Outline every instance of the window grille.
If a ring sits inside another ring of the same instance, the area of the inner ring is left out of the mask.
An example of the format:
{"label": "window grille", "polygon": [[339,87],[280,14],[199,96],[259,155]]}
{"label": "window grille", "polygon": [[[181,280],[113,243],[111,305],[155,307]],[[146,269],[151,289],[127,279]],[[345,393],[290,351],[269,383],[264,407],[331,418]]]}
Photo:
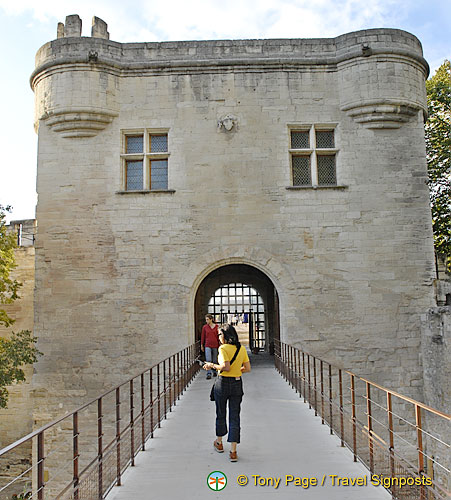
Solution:
{"label": "window grille", "polygon": [[208,303],[208,312],[214,316],[215,323],[225,323],[232,319],[238,314],[241,322],[248,323],[252,320],[255,328],[253,340],[253,346],[264,349],[266,344],[265,308],[263,299],[259,293],[250,285],[242,283],[232,283],[223,285],[212,294]]}
{"label": "window grille", "polygon": [[309,139],[309,131],[292,131],[291,134],[291,149],[308,149],[310,144]]}
{"label": "window grille", "polygon": [[152,160],[150,163],[151,185],[149,186],[154,190],[159,189],[159,190],[168,188],[168,160]]}
{"label": "window grille", "polygon": [[126,161],[126,189],[131,191],[136,190],[143,190],[143,161]]}
{"label": "window grille", "polygon": [[129,154],[136,154],[143,153],[143,136],[141,135],[139,136],[126,136],[126,153]]}
{"label": "window grille", "polygon": [[308,156],[292,156],[292,166],[293,186],[300,186],[311,185],[311,180],[310,157]]}
{"label": "window grille", "polygon": [[153,153],[167,152],[168,150],[167,135],[150,135],[150,152]]}
{"label": "window grille", "polygon": [[317,158],[318,184],[321,185],[336,185],[336,174],[335,155],[318,155]]}
{"label": "window grille", "polygon": [[334,131],[324,131],[316,130],[316,147],[319,149],[329,148],[333,148],[335,147],[334,138]]}

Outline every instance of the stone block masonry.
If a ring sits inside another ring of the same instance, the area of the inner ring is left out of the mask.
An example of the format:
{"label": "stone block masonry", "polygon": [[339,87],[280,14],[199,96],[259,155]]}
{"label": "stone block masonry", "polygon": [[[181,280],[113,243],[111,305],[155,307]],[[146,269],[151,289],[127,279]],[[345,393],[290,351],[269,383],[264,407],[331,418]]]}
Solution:
{"label": "stone block masonry", "polygon": [[[123,44],[109,40],[107,25],[95,19],[92,37],[80,37],[81,22],[71,15],[54,40],[39,49],[31,82],[36,98],[35,126],[39,137],[36,266],[35,330],[44,356],[38,363],[32,382],[37,395],[33,412],[36,424],[85,400],[192,342],[199,333],[195,328],[196,293],[202,280],[213,270],[228,264],[245,264],[261,270],[273,283],[278,295],[281,339],[414,398],[423,399],[420,316],[435,305],[433,283],[435,276],[431,222],[428,198],[423,122],[426,110],[425,78],[429,72],[417,37],[394,28],[365,30],[328,39],[230,40]],[[336,183],[295,185],[292,175],[292,156],[305,154],[315,166],[320,155],[335,155]],[[323,152],[311,141],[309,151],[293,152],[290,145],[291,130],[308,130],[312,138],[321,130],[332,131],[335,149]],[[128,137],[143,137],[145,151],[136,153],[143,189],[129,189],[127,145]],[[167,189],[152,189],[155,161],[167,161]],[[152,136],[167,135],[167,150],[155,157],[151,148]]]}

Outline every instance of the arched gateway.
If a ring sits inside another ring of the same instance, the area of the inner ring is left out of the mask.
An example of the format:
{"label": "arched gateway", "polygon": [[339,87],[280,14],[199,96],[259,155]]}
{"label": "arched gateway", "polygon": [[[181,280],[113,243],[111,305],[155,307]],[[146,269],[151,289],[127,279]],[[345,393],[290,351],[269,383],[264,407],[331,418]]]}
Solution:
{"label": "arched gateway", "polygon": [[229,322],[235,324],[244,344],[248,344],[252,351],[271,351],[275,339],[280,339],[279,314],[279,300],[276,288],[268,276],[255,267],[245,264],[232,264],[222,266],[209,273],[202,281],[197,290],[194,304],[195,330],[196,339],[200,339],[200,334],[205,314],[209,313],[214,315],[215,321],[220,323]]}

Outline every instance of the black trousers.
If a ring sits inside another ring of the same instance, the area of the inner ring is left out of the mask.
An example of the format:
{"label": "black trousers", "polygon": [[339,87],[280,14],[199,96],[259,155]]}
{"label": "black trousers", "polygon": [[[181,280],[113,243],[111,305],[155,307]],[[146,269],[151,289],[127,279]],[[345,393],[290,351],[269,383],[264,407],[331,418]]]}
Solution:
{"label": "black trousers", "polygon": [[[227,442],[240,442],[240,410],[243,393],[244,395],[241,377],[237,380],[233,377],[227,377],[219,376],[216,382],[214,391],[216,408],[216,436],[223,436],[228,435]],[[229,430],[227,430],[226,418],[227,404],[229,412]]]}

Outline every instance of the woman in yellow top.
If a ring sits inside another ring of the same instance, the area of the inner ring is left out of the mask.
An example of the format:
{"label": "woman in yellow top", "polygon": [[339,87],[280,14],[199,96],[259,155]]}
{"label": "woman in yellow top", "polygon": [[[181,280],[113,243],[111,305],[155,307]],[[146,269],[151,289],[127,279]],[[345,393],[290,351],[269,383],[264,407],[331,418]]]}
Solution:
{"label": "woman in yellow top", "polygon": [[[216,408],[216,439],[213,444],[216,451],[222,453],[224,450],[222,442],[222,437],[228,434],[227,441],[231,443],[231,450],[229,455],[230,461],[237,462],[237,445],[240,441],[240,409],[243,393],[242,381],[241,377],[242,373],[251,372],[251,367],[246,349],[240,345],[235,327],[228,325],[219,329],[219,339],[221,343],[218,355],[218,364],[210,363],[205,363],[203,366],[204,370],[215,369],[219,371],[219,376],[214,387],[214,393]],[[226,418],[226,413],[227,401],[229,405],[229,431],[227,431]]]}

